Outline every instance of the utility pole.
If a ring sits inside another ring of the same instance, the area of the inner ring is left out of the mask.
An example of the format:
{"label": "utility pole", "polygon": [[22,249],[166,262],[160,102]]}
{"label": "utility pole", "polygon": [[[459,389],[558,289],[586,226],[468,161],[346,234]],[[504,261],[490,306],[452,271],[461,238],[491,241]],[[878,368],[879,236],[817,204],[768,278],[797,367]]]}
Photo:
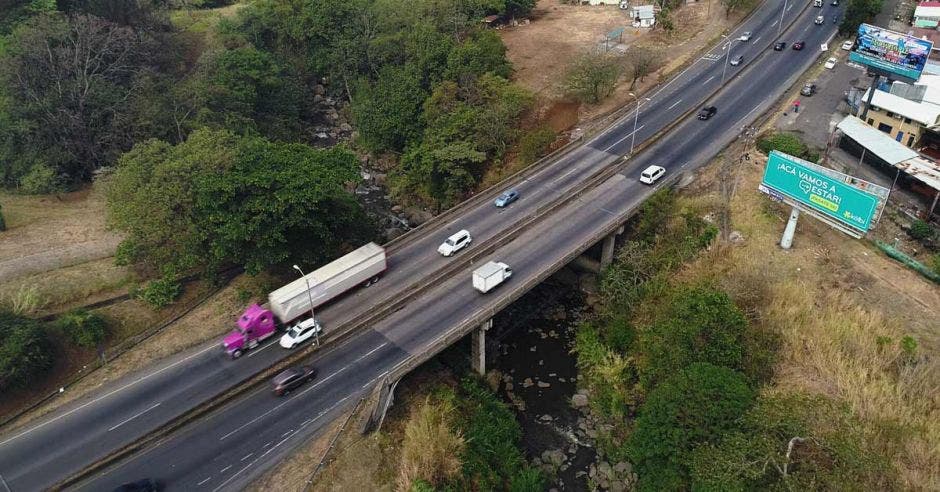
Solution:
{"label": "utility pole", "polygon": [[[301,276],[305,281],[306,285],[311,317],[311,319],[315,325],[317,324],[314,313],[314,307],[310,285],[309,280],[299,266],[295,264],[293,268],[299,272]],[[319,338],[320,330],[317,326],[314,329],[316,345],[319,346],[320,344]]]}

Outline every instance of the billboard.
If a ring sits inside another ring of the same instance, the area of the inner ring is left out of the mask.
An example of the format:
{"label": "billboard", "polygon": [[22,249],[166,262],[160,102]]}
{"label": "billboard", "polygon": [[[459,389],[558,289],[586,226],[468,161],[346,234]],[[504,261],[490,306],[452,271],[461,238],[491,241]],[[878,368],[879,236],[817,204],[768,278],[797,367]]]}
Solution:
{"label": "billboard", "polygon": [[879,199],[876,195],[863,191],[814,169],[811,165],[791,156],[773,150],[769,157],[760,189],[778,200],[793,202],[801,208],[817,212],[840,223],[862,232],[867,232],[870,227],[878,209]]}
{"label": "billboard", "polygon": [[867,24],[861,24],[858,29],[857,41],[849,55],[849,60],[868,66],[874,71],[893,79],[914,82],[918,80],[925,66],[932,47],[932,42]]}

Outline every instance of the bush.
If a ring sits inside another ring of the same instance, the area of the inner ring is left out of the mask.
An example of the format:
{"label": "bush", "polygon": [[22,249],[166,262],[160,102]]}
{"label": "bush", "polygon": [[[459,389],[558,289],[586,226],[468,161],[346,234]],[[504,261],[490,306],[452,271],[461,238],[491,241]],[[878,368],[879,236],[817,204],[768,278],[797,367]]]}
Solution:
{"label": "bush", "polygon": [[115,252],[115,264],[119,266],[130,266],[140,260],[140,250],[137,243],[130,239],[124,239],[118,245]]}
{"label": "bush", "polygon": [[549,127],[544,126],[526,133],[521,137],[519,145],[519,159],[526,164],[531,164],[544,155],[556,138],[555,132]]}
{"label": "bush", "polygon": [[601,415],[618,419],[626,417],[629,409],[636,405],[632,388],[636,380],[635,372],[630,360],[609,348],[601,339],[600,334],[594,326],[586,323],[579,327],[576,337],[574,351],[577,355],[577,365],[592,395],[590,401],[592,408]]}
{"label": "bush", "polygon": [[647,401],[640,409],[635,428],[627,443],[628,451],[638,469],[640,490],[673,490],[689,488],[691,453],[696,446],[707,443],[717,443],[722,436],[736,427],[736,421],[750,408],[755,394],[741,375],[731,370],[706,363],[696,363],[667,379],[650,393]]}
{"label": "bush", "polygon": [[59,330],[77,345],[85,347],[95,347],[103,341],[107,335],[108,328],[107,321],[101,316],[83,309],[76,309],[60,316],[54,323],[55,328]]}
{"label": "bush", "polygon": [[522,434],[521,429],[512,412],[498,397],[476,379],[466,377],[460,384],[460,405],[463,416],[460,425],[465,431],[467,443],[462,456],[463,460],[462,480],[465,485],[456,487],[462,490],[504,490],[514,478],[526,470],[525,460],[518,447]]}
{"label": "bush", "polygon": [[[795,394],[764,397],[744,416],[740,429],[728,434],[718,443],[710,443],[695,449],[692,458],[692,490],[897,490],[897,475],[887,456],[881,456],[868,444],[859,422],[846,406],[820,396]],[[795,437],[802,439],[794,441],[791,455],[787,457],[788,444]]]}
{"label": "bush", "polygon": [[934,238],[935,232],[932,226],[923,220],[915,220],[907,232],[911,238],[920,241],[924,241]]}
{"label": "bush", "polygon": [[55,170],[49,166],[40,164],[36,164],[31,170],[20,179],[19,183],[21,192],[28,194],[48,194],[62,192],[65,188],[63,178],[57,174]]}
{"label": "bush", "polygon": [[162,278],[148,282],[146,286],[140,289],[135,292],[135,297],[142,300],[155,309],[159,309],[173,303],[179,296],[182,292],[182,287],[180,283],[171,276],[166,276]]}
{"label": "bush", "polygon": [[713,365],[738,370],[743,368],[744,347],[742,341],[747,325],[744,315],[724,292],[705,287],[681,289],[675,292],[671,302],[664,310],[665,316],[650,327],[640,332],[640,354],[644,362],[640,367],[640,382],[647,389],[651,389],[659,382],[680,370],[697,362],[706,362]]}
{"label": "bush", "polygon": [[757,140],[757,146],[759,150],[765,154],[769,155],[772,149],[812,162],[817,162],[819,159],[819,154],[809,149],[796,135],[788,133],[773,133],[773,134],[762,136]]}
{"label": "bush", "polygon": [[940,253],[938,253],[933,255],[930,259],[930,267],[936,274],[940,275]]}
{"label": "bush", "polygon": [[451,398],[433,402],[429,398],[413,412],[406,424],[402,445],[399,475],[399,490],[432,490],[447,480],[454,478],[460,470],[461,464],[460,456],[464,449],[466,442],[461,434],[452,428],[452,416],[455,410]]}
{"label": "bush", "polygon": [[32,380],[49,370],[53,364],[53,347],[49,341],[46,333],[37,321],[8,312],[0,312],[0,391],[26,386]]}

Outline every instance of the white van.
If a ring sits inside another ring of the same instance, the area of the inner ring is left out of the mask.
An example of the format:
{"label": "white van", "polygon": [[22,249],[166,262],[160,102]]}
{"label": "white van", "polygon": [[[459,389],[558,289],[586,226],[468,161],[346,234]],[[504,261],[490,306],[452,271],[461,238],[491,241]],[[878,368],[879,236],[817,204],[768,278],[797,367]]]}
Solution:
{"label": "white van", "polygon": [[663,176],[665,172],[665,168],[658,166],[652,165],[645,169],[641,174],[639,181],[645,184],[651,185],[662,176]]}

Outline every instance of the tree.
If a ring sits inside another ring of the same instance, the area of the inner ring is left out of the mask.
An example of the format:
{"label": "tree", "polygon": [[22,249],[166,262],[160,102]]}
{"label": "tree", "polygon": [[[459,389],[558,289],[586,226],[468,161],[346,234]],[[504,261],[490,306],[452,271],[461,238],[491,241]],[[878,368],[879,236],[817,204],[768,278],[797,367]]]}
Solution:
{"label": "tree", "polygon": [[45,332],[37,321],[17,315],[3,310],[0,314],[0,392],[24,386],[50,369],[53,364],[53,349]]}
{"label": "tree", "polygon": [[127,234],[140,266],[159,273],[169,266],[171,273],[193,271],[213,273],[221,266],[240,265],[253,274],[267,267],[293,263],[319,264],[334,257],[341,251],[370,239],[372,232],[364,213],[352,195],[345,191],[345,184],[358,180],[358,164],[354,154],[341,147],[319,150],[304,145],[272,142],[260,137],[240,137],[225,131],[197,130],[184,142],[175,146],[154,140],[136,146],[122,158],[108,188],[108,209],[110,222]]}
{"label": "tree", "polygon": [[239,133],[251,131],[273,138],[288,140],[295,137],[299,131],[303,96],[291,74],[277,63],[273,56],[248,46],[206,54],[205,73],[198,85],[199,97],[205,103],[196,119],[200,122],[218,128],[227,128]]}
{"label": "tree", "polygon": [[670,375],[694,363],[705,362],[717,366],[738,370],[743,369],[744,349],[743,339],[748,325],[743,314],[724,292],[706,288],[687,288],[677,291],[662,317],[652,326],[640,331],[640,349],[644,362],[641,366],[640,380],[645,388],[650,389]]}
{"label": "tree", "polygon": [[536,0],[505,0],[505,13],[511,17],[522,17],[528,15],[534,8],[536,4]]}
{"label": "tree", "polygon": [[52,180],[63,178],[69,182],[87,179],[97,167],[112,162],[130,143],[133,123],[128,120],[127,100],[136,91],[139,77],[157,55],[155,41],[145,33],[88,15],[76,15],[68,18],[57,14],[42,14],[18,27],[11,36],[5,55],[0,63],[0,77],[8,99],[5,108],[11,121],[0,148],[5,151],[3,177],[7,185],[16,185],[19,179],[38,166],[51,170]]}
{"label": "tree", "polygon": [[696,446],[708,443],[717,443],[726,434],[735,429],[737,420],[751,407],[755,395],[742,376],[731,370],[706,363],[696,363],[675,374],[652,391],[645,404],[641,406],[634,431],[627,443],[627,449],[638,470],[640,490],[676,490],[689,488],[691,456]]}
{"label": "tree", "polygon": [[373,84],[363,79],[357,86],[351,107],[353,118],[360,133],[360,143],[366,148],[374,152],[393,151],[401,151],[406,145],[419,137],[423,129],[423,122],[420,117],[422,104],[428,94],[421,89],[419,76],[411,66],[400,67],[386,66]]}
{"label": "tree", "polygon": [[722,5],[725,7],[726,18],[730,18],[731,14],[739,10],[746,10],[752,7],[754,3],[754,0],[721,0]]}
{"label": "tree", "polygon": [[632,78],[630,88],[633,89],[638,81],[642,81],[648,75],[657,69],[657,63],[660,58],[653,51],[646,47],[636,46],[629,50],[626,58],[629,64]]}
{"label": "tree", "polygon": [[842,34],[855,33],[861,23],[870,23],[881,10],[882,6],[882,0],[848,0],[848,5],[846,6],[845,15],[839,27],[839,32]]}
{"label": "tree", "polygon": [[576,58],[568,68],[565,77],[565,87],[567,91],[585,102],[596,103],[605,98],[611,94],[621,73],[621,65],[617,63],[615,58],[605,53],[596,50],[583,53]]}
{"label": "tree", "polygon": [[479,77],[488,72],[506,79],[511,75],[512,65],[506,58],[506,48],[499,36],[493,30],[477,30],[468,39],[458,45],[449,53],[447,69],[445,76],[448,80],[460,81],[467,77]]}

